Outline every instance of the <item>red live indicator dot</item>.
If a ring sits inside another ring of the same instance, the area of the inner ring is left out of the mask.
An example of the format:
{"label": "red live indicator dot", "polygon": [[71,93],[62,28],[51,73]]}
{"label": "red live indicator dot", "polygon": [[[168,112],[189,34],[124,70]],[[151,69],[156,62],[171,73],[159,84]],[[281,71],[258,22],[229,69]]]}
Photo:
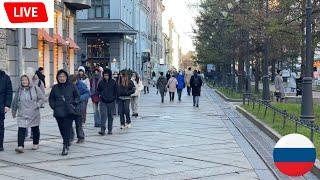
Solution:
{"label": "red live indicator dot", "polygon": [[46,9],[44,3],[40,2],[5,2],[4,5],[8,18],[11,23],[29,23],[46,22],[48,21],[48,17]]}

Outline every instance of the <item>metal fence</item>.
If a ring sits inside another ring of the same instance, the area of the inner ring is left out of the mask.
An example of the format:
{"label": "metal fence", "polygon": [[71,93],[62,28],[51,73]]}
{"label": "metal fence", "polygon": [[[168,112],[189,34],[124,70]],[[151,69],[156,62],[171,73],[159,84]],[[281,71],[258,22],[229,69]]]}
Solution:
{"label": "metal fence", "polygon": [[244,92],[243,97],[243,105],[245,105],[252,106],[252,110],[253,110],[258,107],[258,113],[262,112],[264,118],[266,117],[267,113],[268,110],[272,112],[273,113],[273,117],[272,122],[275,123],[276,117],[276,115],[282,117],[282,128],[286,127],[288,121],[294,122],[295,126],[295,133],[299,132],[298,131],[298,126],[301,126],[306,128],[310,130],[310,140],[313,141],[314,139],[314,133],[316,133],[320,134],[320,126],[316,125],[314,122],[310,121],[302,120],[298,117],[293,114],[288,113],[286,110],[282,110],[274,106],[270,103],[259,99],[255,97],[250,94],[245,94]]}

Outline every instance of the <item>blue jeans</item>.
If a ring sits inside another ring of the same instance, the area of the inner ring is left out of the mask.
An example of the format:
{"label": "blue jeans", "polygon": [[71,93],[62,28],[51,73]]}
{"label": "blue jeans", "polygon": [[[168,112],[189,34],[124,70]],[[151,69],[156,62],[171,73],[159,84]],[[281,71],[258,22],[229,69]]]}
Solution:
{"label": "blue jeans", "polygon": [[99,103],[93,103],[94,118],[94,122],[95,126],[100,126],[101,124],[101,117],[100,112]]}

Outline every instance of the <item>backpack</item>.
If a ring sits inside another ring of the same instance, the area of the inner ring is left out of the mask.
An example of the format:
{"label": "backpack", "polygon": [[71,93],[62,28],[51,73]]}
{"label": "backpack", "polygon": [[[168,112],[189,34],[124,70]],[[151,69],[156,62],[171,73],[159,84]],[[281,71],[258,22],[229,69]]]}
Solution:
{"label": "backpack", "polygon": [[194,82],[193,80],[194,87],[198,87],[201,86],[201,78],[198,76],[194,76]]}

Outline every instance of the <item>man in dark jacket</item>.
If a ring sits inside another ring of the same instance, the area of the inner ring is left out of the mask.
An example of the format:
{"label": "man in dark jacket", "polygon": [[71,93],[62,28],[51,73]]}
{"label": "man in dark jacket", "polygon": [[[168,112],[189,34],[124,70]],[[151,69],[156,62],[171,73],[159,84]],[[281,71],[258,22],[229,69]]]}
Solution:
{"label": "man in dark jacket", "polygon": [[166,77],[163,76],[163,72],[160,72],[160,77],[158,78],[156,86],[159,92],[160,92],[161,98],[161,102],[164,103],[164,96],[167,90],[166,84],[167,86],[167,81]]}
{"label": "man in dark jacket", "polygon": [[4,71],[0,70],[0,151],[3,151],[4,129],[4,125],[5,113],[7,113],[10,109],[11,104],[12,100],[12,95],[13,93],[12,88],[12,84],[10,78]]}
{"label": "man in dark jacket", "polygon": [[100,96],[100,105],[101,125],[101,131],[98,133],[103,136],[105,135],[106,125],[106,121],[108,118],[108,134],[110,135],[112,134],[113,122],[113,115],[115,104],[114,105],[117,95],[117,87],[116,82],[112,77],[112,72],[110,69],[106,69],[103,73],[103,80],[99,82],[98,88],[97,90]]}
{"label": "man in dark jacket", "polygon": [[195,69],[194,74],[191,78],[190,83],[192,90],[193,102],[193,106],[199,107],[199,100],[201,92],[201,87],[203,83],[201,76],[199,75],[197,69],[196,71]]}

